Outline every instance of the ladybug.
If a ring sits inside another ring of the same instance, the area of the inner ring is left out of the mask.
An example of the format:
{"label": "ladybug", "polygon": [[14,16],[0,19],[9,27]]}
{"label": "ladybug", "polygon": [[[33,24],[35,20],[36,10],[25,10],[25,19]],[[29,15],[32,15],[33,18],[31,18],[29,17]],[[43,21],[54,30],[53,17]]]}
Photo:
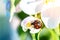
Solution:
{"label": "ladybug", "polygon": [[33,27],[37,29],[38,29],[42,27],[42,25],[41,21],[37,20],[36,20],[32,23],[30,24],[35,26]]}

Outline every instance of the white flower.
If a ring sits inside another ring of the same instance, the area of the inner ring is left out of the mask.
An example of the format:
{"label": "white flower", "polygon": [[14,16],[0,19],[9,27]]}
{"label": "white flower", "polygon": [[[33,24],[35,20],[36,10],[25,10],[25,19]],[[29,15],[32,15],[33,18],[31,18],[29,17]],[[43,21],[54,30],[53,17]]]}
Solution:
{"label": "white flower", "polygon": [[[39,10],[41,13],[42,21],[43,21],[47,28],[56,28],[56,27],[60,22],[60,0],[42,0],[43,1],[39,0],[35,1],[37,0],[22,0],[20,3],[20,8],[26,13],[30,15],[37,13]],[[43,3],[46,1],[47,1],[45,4]]]}
{"label": "white flower", "polygon": [[21,10],[23,10],[26,14],[31,15],[37,13],[37,11],[35,10],[38,4],[42,5],[42,1],[44,0],[21,0],[20,4],[19,2]]}
{"label": "white flower", "polygon": [[18,33],[17,34],[17,29],[20,24],[20,20],[21,21],[17,16],[13,16],[13,17],[10,23],[11,23],[11,27],[12,31],[11,38],[13,40],[19,40],[20,39]]}
{"label": "white flower", "polygon": [[16,13],[21,12],[21,8],[19,7],[19,3],[18,3],[15,9],[15,11]]}
{"label": "white flower", "polygon": [[60,20],[60,0],[56,0],[53,2],[49,2],[48,4],[44,4],[42,8],[41,13],[42,20],[46,26],[48,28],[52,28],[50,29],[55,28],[57,28],[55,27],[59,24]]}
{"label": "white flower", "polygon": [[21,10],[19,6],[19,4],[15,7],[14,3],[15,1],[16,0],[11,0],[11,8],[10,17],[9,22],[11,22],[13,17],[15,13],[21,12]]}
{"label": "white flower", "polygon": [[25,33],[29,28],[30,32],[31,33],[38,33],[39,32],[42,25],[42,23],[40,19],[30,16],[26,18],[21,22],[21,24],[22,28]]}
{"label": "white flower", "polygon": [[17,29],[19,25],[21,20],[16,16],[15,16],[11,19],[13,20],[9,23],[11,23],[11,27],[13,30],[17,30]]}

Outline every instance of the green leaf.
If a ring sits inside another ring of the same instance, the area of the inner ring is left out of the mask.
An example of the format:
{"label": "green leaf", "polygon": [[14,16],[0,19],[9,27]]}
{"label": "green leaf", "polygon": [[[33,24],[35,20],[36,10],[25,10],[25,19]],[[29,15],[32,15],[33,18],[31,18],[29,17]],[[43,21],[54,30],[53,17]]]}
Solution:
{"label": "green leaf", "polygon": [[42,30],[40,34],[40,40],[50,40],[51,35],[49,31],[45,28],[43,29]]}
{"label": "green leaf", "polygon": [[19,26],[17,30],[21,40],[32,40],[32,38],[29,32],[30,31],[25,32],[23,31],[21,26]]}
{"label": "green leaf", "polygon": [[18,17],[22,20],[27,17],[30,15],[28,15],[22,11],[18,13],[16,13]]}
{"label": "green leaf", "polygon": [[15,5],[16,6],[21,0],[15,0],[14,6]]}

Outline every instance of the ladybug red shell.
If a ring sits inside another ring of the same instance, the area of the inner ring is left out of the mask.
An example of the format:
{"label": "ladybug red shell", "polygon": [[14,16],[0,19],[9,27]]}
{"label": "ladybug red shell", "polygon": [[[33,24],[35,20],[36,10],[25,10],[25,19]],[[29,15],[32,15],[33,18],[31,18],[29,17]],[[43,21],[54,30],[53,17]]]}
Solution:
{"label": "ladybug red shell", "polygon": [[37,20],[36,20],[32,23],[30,24],[35,26],[33,27],[37,29],[38,29],[42,27],[42,25],[41,21]]}

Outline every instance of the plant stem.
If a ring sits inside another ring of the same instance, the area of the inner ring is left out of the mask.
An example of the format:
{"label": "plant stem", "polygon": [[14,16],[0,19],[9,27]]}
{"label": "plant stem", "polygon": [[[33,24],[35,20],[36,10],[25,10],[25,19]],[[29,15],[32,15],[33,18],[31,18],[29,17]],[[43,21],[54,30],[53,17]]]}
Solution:
{"label": "plant stem", "polygon": [[37,36],[38,40],[41,40],[39,39],[40,35],[40,34],[42,30],[40,30],[38,34],[38,38]]}
{"label": "plant stem", "polygon": [[37,36],[38,40],[39,40],[40,32],[38,34],[38,38]]}
{"label": "plant stem", "polygon": [[36,40],[35,35],[36,34],[31,34],[31,35],[33,39],[31,40]]}
{"label": "plant stem", "polygon": [[58,25],[56,25],[58,26],[54,29],[57,35],[59,36],[60,35],[59,30],[60,24]]}

